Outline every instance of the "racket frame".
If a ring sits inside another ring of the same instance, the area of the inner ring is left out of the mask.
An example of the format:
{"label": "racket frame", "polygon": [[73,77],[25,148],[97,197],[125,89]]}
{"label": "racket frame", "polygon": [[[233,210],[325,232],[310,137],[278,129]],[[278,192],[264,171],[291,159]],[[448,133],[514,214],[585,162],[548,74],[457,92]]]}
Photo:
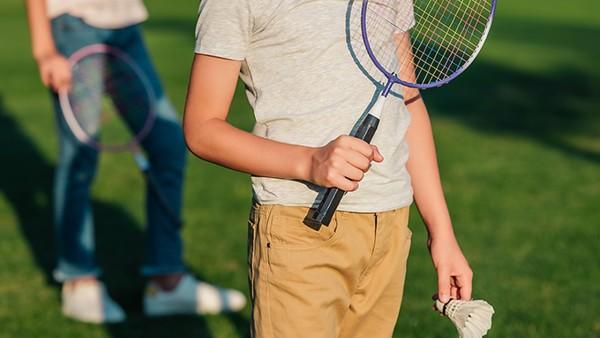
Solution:
{"label": "racket frame", "polygon": [[414,83],[400,79],[396,74],[388,71],[377,59],[369,41],[367,31],[365,28],[367,24],[367,14],[369,0],[363,0],[361,10],[361,32],[366,51],[373,63],[389,80],[407,87],[419,89],[425,89],[443,86],[453,80],[464,72],[472,63],[478,55],[483,47],[491,28],[496,9],[497,0],[491,0],[490,11],[486,25],[479,42],[469,59],[457,70],[445,79],[438,80],[428,83]]}
{"label": "racket frame", "polygon": [[[379,120],[382,114],[386,99],[394,84],[400,84],[410,88],[425,89],[439,87],[450,82],[460,75],[470,66],[481,50],[490,30],[495,12],[497,0],[491,0],[491,8],[486,27],[476,48],[470,58],[466,61],[464,65],[451,75],[444,79],[425,84],[414,83],[402,80],[395,73],[387,71],[378,61],[370,45],[367,32],[367,18],[368,4],[369,0],[363,0],[361,11],[361,33],[363,42],[368,55],[374,64],[382,73],[387,78],[387,82],[376,102],[355,132],[351,133],[350,136],[356,137],[370,144],[379,124]],[[321,200],[310,217],[315,223],[323,225],[329,225],[338,206],[346,191],[333,187],[327,189]]]}
{"label": "racket frame", "polygon": [[167,200],[158,187],[158,183],[151,171],[151,166],[140,145],[142,141],[151,131],[156,119],[156,113],[154,109],[156,98],[149,81],[144,74],[144,72],[128,54],[113,46],[102,44],[92,44],[79,49],[68,58],[71,67],[75,67],[79,61],[90,55],[103,53],[110,54],[122,60],[128,64],[142,83],[148,96],[150,104],[149,116],[138,134],[133,136],[131,140],[126,144],[108,147],[104,147],[87,134],[77,120],[71,106],[68,91],[62,90],[58,92],[59,102],[63,116],[73,136],[80,142],[96,150],[100,151],[104,150],[113,152],[128,151],[132,153],[134,161],[142,174],[150,189],[157,199],[161,207],[166,214],[172,224],[178,228],[182,227],[183,223],[180,218],[170,207]]}

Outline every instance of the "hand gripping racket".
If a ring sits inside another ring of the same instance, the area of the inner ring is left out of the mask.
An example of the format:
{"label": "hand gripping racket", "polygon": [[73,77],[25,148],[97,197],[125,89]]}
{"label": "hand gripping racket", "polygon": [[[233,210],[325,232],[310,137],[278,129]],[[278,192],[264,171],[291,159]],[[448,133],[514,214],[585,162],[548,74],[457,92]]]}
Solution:
{"label": "hand gripping racket", "polygon": [[149,81],[142,70],[130,56],[116,47],[102,44],[93,44],[76,51],[69,59],[72,67],[72,87],[70,91],[60,91],[59,100],[64,118],[73,135],[81,142],[97,150],[110,152],[131,151],[136,164],[143,175],[151,192],[155,195],[161,207],[173,225],[180,227],[182,223],[177,214],[170,207],[168,201],[160,191],[158,183],[152,174],[150,164],[140,146],[141,142],[151,131],[155,121],[155,98]]}
{"label": "hand gripping racket", "polygon": [[[409,88],[424,89],[441,86],[456,78],[469,67],[481,49],[490,30],[496,6],[496,0],[362,0],[359,20],[351,20],[350,25],[360,25],[363,48],[374,69],[383,76],[384,85],[377,87],[381,94],[358,128],[350,135],[370,143],[377,129],[386,99],[394,84],[400,84]],[[313,220],[320,224],[329,224],[345,192],[337,188],[328,188],[312,216]]]}

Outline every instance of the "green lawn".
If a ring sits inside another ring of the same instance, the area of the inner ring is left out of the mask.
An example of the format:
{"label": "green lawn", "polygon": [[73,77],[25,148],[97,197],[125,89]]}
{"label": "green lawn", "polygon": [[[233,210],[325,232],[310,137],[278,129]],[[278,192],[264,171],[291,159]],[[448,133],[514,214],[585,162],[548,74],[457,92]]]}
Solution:
{"label": "green lawn", "polygon": [[[447,87],[425,93],[433,118],[440,155],[441,169],[458,236],[475,272],[475,295],[489,300],[496,308],[494,328],[488,337],[567,338],[600,338],[600,108],[600,3],[592,0],[559,1],[555,0],[500,0],[496,24],[483,54],[466,74]],[[48,278],[53,259],[51,220],[52,178],[57,146],[48,94],[38,81],[35,65],[31,60],[22,1],[3,1],[0,5],[0,75],[0,338],[69,337],[157,338],[162,337],[247,337],[248,309],[242,315],[146,319],[140,314],[142,281],[135,273],[142,256],[143,228],[142,181],[128,154],[104,156],[93,192],[97,225],[98,253],[110,291],[129,314],[127,323],[110,326],[94,326],[73,322],[60,315],[59,288]],[[185,194],[185,258],[193,272],[209,281],[247,291],[245,261],[246,218],[250,192],[248,176],[229,171],[190,157]],[[197,1],[174,0],[168,1],[147,1],[152,17],[145,27],[148,43],[167,90],[177,107],[182,109],[192,52]],[[434,275],[425,246],[425,231],[415,211],[411,223],[414,234],[405,298],[395,337],[454,337],[450,323],[431,312],[429,299],[436,289]],[[251,114],[241,89],[235,100],[231,120],[247,130],[253,125]]]}

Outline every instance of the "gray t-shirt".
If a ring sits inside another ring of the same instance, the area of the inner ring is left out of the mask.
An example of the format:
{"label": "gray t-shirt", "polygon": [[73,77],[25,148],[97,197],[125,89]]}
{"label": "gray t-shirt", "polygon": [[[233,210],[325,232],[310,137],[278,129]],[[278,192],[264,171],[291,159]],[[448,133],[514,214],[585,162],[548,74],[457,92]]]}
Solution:
{"label": "gray t-shirt", "polygon": [[[365,111],[374,100],[376,87],[359,64],[351,42],[356,40],[357,29],[349,27],[351,12],[360,10],[360,1],[336,0],[202,0],[196,31],[197,38],[196,53],[242,61],[241,78],[246,86],[248,99],[254,111],[256,123],[252,132],[256,135],[281,142],[316,147],[323,146],[340,135],[348,134]],[[358,190],[347,194],[342,200],[338,210],[360,212],[372,212],[385,211],[410,205],[412,201],[411,182],[405,165],[408,158],[408,149],[404,138],[411,118],[401,97],[390,95],[387,100],[378,130],[372,142],[377,145],[385,158],[383,163],[374,163],[361,182]],[[311,206],[323,195],[323,189],[307,182],[252,176],[254,197],[262,204],[273,204]]]}

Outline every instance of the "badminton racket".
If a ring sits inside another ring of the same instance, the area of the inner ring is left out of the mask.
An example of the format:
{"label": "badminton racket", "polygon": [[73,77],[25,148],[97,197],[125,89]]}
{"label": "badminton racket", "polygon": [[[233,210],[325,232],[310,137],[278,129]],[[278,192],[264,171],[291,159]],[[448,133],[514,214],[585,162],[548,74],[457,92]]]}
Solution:
{"label": "badminton racket", "polygon": [[72,69],[72,85],[70,91],[59,91],[59,102],[65,120],[72,133],[78,141],[99,151],[115,152],[130,151],[149,188],[168,218],[175,226],[180,227],[182,223],[177,214],[171,209],[167,200],[161,192],[156,178],[152,175],[151,166],[140,145],[143,140],[151,131],[155,121],[155,98],[149,81],[134,59],[117,47],[101,44],[95,44],[84,47],[72,54],[69,59]]}
{"label": "badminton racket", "polygon": [[[380,95],[364,119],[351,135],[370,143],[377,129],[386,99],[395,84],[417,89],[424,89],[442,86],[456,78],[468,68],[481,50],[490,30],[496,7],[496,0],[363,0],[360,7],[359,16],[354,10],[350,17],[350,31],[359,31],[361,43],[357,57],[371,78],[375,80]],[[328,188],[311,217],[318,224],[328,224],[346,191],[336,188]]]}

